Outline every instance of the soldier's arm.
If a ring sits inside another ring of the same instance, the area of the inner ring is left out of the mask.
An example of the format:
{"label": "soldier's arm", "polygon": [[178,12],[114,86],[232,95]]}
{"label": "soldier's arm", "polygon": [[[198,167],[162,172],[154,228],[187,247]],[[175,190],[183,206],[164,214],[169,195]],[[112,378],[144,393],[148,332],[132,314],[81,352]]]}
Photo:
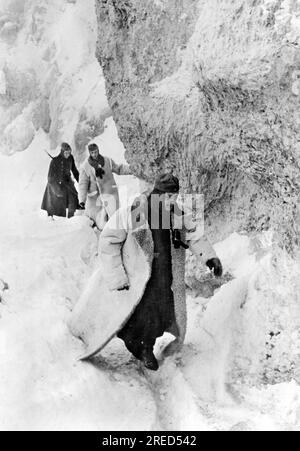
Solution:
{"label": "soldier's arm", "polygon": [[186,239],[190,249],[193,254],[200,258],[205,265],[209,267],[209,269],[214,271],[215,276],[221,277],[223,273],[222,263],[218,257],[215,250],[206,236],[204,232],[204,225],[198,224],[194,218],[191,212],[187,212],[184,223],[186,234]]}
{"label": "soldier's arm", "polygon": [[99,254],[103,264],[108,269],[106,273],[111,274],[106,281],[111,290],[121,290],[129,287],[129,280],[123,264],[122,253],[122,249],[127,237],[127,233],[126,218],[124,221],[124,215],[127,216],[127,212],[121,209],[115,214],[107,224],[101,234],[99,242]]}

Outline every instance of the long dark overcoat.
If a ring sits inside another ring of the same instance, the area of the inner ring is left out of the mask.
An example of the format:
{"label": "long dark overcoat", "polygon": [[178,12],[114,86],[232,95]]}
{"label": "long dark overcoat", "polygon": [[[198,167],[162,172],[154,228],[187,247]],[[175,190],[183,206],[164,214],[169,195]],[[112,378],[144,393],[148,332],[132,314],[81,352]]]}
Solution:
{"label": "long dark overcoat", "polygon": [[[126,324],[143,297],[148,282],[151,276],[154,253],[154,245],[151,231],[144,211],[147,204],[147,196],[142,196],[134,202],[141,206],[140,220],[138,227],[132,217],[132,206],[118,210],[105,227],[101,235],[99,243],[99,264],[74,309],[69,323],[70,329],[74,336],[78,337],[87,345],[83,359],[90,357],[99,353]],[[169,347],[168,353],[176,350],[182,346],[186,332],[186,309],[185,268],[186,252],[184,248],[176,249],[172,245],[172,263],[173,281],[172,288],[174,296],[175,322],[168,331],[177,338]],[[200,227],[195,229],[195,223],[190,215],[186,217],[184,231],[181,236],[187,243],[190,249],[204,263],[217,256],[215,251]],[[117,291],[126,285],[130,285],[129,291]]]}
{"label": "long dark overcoat", "polygon": [[61,154],[57,157],[53,158],[50,165],[48,176],[48,182],[42,204],[42,210],[47,211],[49,215],[54,216],[66,217],[66,209],[71,205],[75,206],[74,211],[78,206],[78,194],[72,179],[71,172],[78,183],[79,177],[79,173],[75,164],[74,158],[72,155],[67,159]]}

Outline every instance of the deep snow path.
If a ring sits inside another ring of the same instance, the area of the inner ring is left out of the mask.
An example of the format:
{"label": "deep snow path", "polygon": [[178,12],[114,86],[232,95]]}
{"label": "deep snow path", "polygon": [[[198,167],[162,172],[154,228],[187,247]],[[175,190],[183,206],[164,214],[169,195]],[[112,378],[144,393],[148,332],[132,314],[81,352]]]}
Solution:
{"label": "deep snow path", "polygon": [[5,305],[1,305],[0,388],[0,430],[10,430],[53,429],[57,430],[95,429],[145,429],[155,422],[155,404],[150,391],[133,374],[122,374],[117,382],[114,374],[108,374],[90,365],[84,365],[76,360],[83,350],[81,343],[73,338],[68,331],[67,322],[72,306],[76,301],[84,282],[92,269],[86,264],[91,260],[97,244],[95,235],[83,217],[68,222],[63,220],[52,223],[45,219],[35,218],[22,238],[12,237],[0,243],[0,254],[6,258],[1,260],[0,271],[9,282],[11,288],[5,299]]}
{"label": "deep snow path", "polygon": [[[239,277],[221,288],[210,302],[200,299],[189,299],[189,330],[185,347],[180,356],[169,358],[162,362],[159,373],[146,372],[128,353],[120,340],[115,339],[94,363],[81,363],[76,360],[83,350],[81,342],[71,336],[66,325],[70,312],[91,272],[98,239],[84,217],[52,222],[33,215],[24,222],[22,236],[10,235],[0,240],[0,260],[0,275],[10,284],[10,291],[5,294],[5,304],[0,304],[0,430],[243,430],[271,430],[298,429],[300,420],[299,402],[300,392],[296,383],[261,389],[250,389],[236,382],[230,386],[226,384],[232,334],[247,292],[247,279],[243,274],[243,267],[255,266],[255,259],[247,254],[248,239],[236,236],[232,238],[240,251],[244,242],[243,256],[238,263]],[[167,336],[158,344],[157,351],[159,357]]]}

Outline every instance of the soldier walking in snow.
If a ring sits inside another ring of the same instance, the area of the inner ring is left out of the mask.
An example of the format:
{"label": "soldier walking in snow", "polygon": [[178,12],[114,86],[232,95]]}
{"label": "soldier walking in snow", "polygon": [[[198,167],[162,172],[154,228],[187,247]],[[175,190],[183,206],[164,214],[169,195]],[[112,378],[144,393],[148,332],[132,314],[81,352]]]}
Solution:
{"label": "soldier walking in snow", "polygon": [[73,217],[76,211],[79,208],[78,195],[71,175],[72,173],[77,183],[79,179],[79,173],[76,166],[70,145],[64,142],[61,146],[61,151],[60,155],[52,159],[48,175],[48,181],[41,208],[47,212],[49,216],[53,217],[54,216],[66,217],[66,214],[69,218]]}
{"label": "soldier walking in snow", "polygon": [[90,155],[83,165],[80,173],[79,188],[79,200],[81,208],[85,208],[87,216],[95,222],[99,230],[102,230],[109,219],[119,208],[119,193],[113,173],[119,175],[132,175],[129,166],[123,164],[119,165],[115,163],[112,159],[102,156],[96,144],[89,144],[88,149]]}
{"label": "soldier walking in snow", "polygon": [[132,206],[118,211],[106,226],[99,240],[101,267],[94,275],[74,310],[70,328],[74,335],[81,338],[87,346],[87,352],[84,358],[89,358],[97,354],[115,335],[124,340],[127,349],[150,370],[158,370],[158,364],[153,349],[157,338],[169,331],[176,338],[165,351],[166,356],[182,348],[186,332],[186,308],[185,271],[186,249],[188,248],[204,262],[219,278],[222,274],[222,265],[214,250],[191,216],[187,215],[181,231],[174,228],[174,212],[178,209],[181,215],[185,215],[177,203],[179,188],[179,180],[171,175],[165,175],[158,178],[150,196],[142,196],[136,200]]}

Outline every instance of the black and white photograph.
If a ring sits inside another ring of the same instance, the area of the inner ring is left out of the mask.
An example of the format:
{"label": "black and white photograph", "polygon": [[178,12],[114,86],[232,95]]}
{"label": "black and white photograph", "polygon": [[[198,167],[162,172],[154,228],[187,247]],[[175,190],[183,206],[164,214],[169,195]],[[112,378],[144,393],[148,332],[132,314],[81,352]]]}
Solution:
{"label": "black and white photograph", "polygon": [[198,432],[300,432],[300,0],[0,0],[0,431],[35,431],[98,432],[98,447],[137,447],[140,432],[148,446],[200,446]]}

